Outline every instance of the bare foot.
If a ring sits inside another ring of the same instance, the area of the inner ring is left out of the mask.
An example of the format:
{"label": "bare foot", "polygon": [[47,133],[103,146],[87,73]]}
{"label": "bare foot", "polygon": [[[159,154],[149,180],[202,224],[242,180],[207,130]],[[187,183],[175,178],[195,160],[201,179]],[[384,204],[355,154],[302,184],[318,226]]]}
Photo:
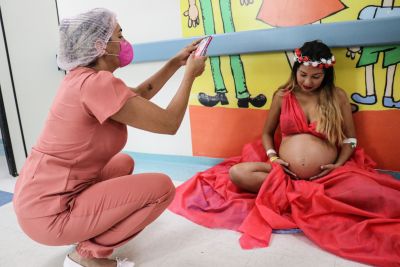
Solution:
{"label": "bare foot", "polygon": [[75,250],[67,256],[75,262],[85,267],[115,267],[117,266],[117,262],[114,260],[103,258],[94,258],[88,259],[81,257]]}

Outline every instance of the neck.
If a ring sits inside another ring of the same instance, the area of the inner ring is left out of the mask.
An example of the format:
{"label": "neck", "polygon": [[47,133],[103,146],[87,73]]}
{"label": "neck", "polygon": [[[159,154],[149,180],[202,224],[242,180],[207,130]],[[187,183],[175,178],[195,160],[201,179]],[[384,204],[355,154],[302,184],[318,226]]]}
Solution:
{"label": "neck", "polygon": [[112,66],[106,62],[106,60],[102,57],[101,56],[91,68],[97,71],[108,71],[113,73],[117,68],[117,67]]}

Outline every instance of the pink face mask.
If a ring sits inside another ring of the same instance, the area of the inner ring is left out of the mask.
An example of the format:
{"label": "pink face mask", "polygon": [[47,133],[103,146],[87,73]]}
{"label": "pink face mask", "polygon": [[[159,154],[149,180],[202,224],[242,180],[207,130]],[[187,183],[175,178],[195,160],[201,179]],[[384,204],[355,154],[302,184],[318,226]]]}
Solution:
{"label": "pink face mask", "polygon": [[109,55],[118,56],[120,63],[120,67],[123,67],[129,65],[132,61],[134,57],[134,53],[132,45],[127,41],[125,40],[121,41],[108,41],[111,42],[119,42],[120,44],[120,51],[118,55],[114,54],[107,54]]}

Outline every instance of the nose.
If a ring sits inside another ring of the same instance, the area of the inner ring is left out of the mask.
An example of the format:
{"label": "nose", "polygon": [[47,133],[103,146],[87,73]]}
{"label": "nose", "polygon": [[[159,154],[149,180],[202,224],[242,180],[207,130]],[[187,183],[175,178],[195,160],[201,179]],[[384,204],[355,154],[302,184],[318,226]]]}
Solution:
{"label": "nose", "polygon": [[304,79],[304,85],[309,86],[309,88],[312,84],[312,79],[311,78],[308,78]]}

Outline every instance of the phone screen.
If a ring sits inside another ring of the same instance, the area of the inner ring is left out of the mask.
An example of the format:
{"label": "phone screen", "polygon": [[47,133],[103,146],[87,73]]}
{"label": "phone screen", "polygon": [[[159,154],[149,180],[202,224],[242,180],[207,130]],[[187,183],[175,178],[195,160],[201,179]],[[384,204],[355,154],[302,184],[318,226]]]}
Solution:
{"label": "phone screen", "polygon": [[203,39],[202,40],[199,44],[195,52],[195,56],[204,56],[206,54],[207,48],[210,43],[212,39],[212,36],[208,36]]}

